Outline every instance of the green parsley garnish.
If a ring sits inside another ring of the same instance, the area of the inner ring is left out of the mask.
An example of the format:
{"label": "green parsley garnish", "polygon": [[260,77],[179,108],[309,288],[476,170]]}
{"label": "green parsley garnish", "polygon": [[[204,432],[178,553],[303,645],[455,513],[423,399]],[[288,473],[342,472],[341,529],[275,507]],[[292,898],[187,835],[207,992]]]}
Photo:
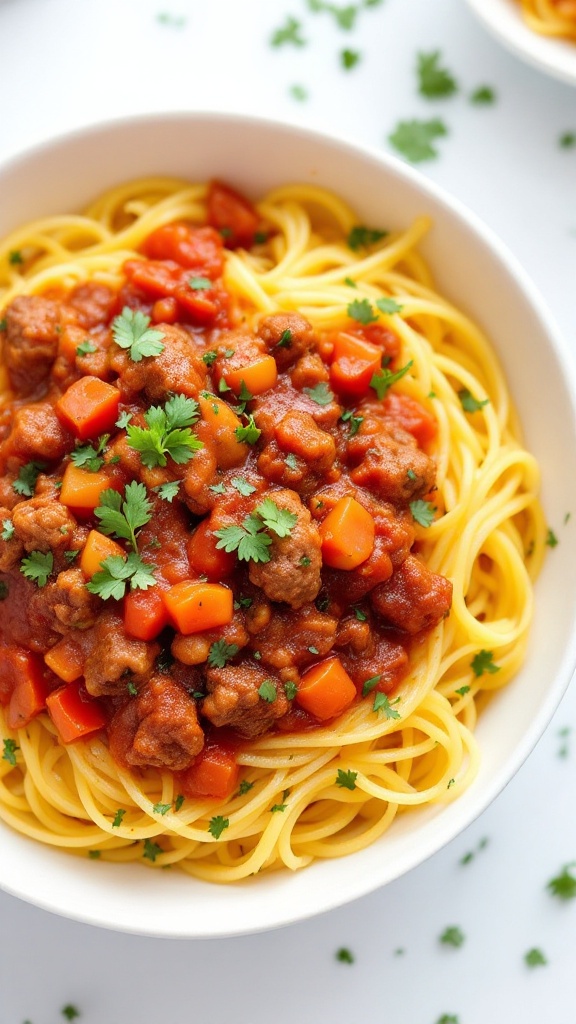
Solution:
{"label": "green parsley garnish", "polygon": [[306,46],[306,41],[301,32],[302,27],[300,22],[292,16],[288,16],[284,25],[273,33],[270,42],[273,47],[279,47],[286,44],[290,44],[298,47]]}
{"label": "green parsley garnish", "polygon": [[576,144],[576,132],[566,132],[561,135],[559,139],[559,143],[560,147],[566,149],[573,148]]}
{"label": "green parsley garnish", "polygon": [[305,102],[308,98],[308,92],[306,88],[300,84],[295,84],[291,85],[289,89],[289,93],[291,97],[299,102]]}
{"label": "green parsley garnish", "polygon": [[7,541],[11,540],[14,534],[14,525],[11,519],[3,519],[2,522],[3,529],[0,535],[3,541]]}
{"label": "green parsley garnish", "polygon": [[209,650],[208,663],[210,667],[219,668],[223,668],[238,652],[239,648],[237,644],[229,644],[224,640],[219,640],[212,643]]}
{"label": "green parsley garnish", "polygon": [[413,518],[418,524],[425,528],[429,528],[433,524],[436,507],[429,502],[418,499],[409,503],[410,510]]}
{"label": "green parsley garnish", "polygon": [[125,429],[131,421],[132,417],[132,413],[127,411],[123,411],[114,425],[119,429]]}
{"label": "green parsley garnish", "polygon": [[463,685],[463,686],[455,690],[455,691],[458,695],[463,696],[470,691],[470,686],[466,685]]}
{"label": "green parsley garnish", "polygon": [[164,500],[170,503],[178,495],[179,489],[180,481],[169,481],[154,488],[154,491]]}
{"label": "green parsley garnish", "polygon": [[297,458],[295,454],[289,453],[284,460],[289,469],[293,471],[297,471],[299,467]]}
{"label": "green parsley garnish", "polygon": [[387,236],[389,232],[384,230],[369,228],[362,225],[356,225],[351,230],[348,236],[347,241],[348,246],[354,251],[364,248],[368,248]]}
{"label": "green parsley garnish", "polygon": [[440,65],[440,51],[435,51],[427,54],[420,52],[417,56],[417,71],[419,86],[419,91],[421,95],[431,99],[445,98],[455,93],[458,89],[457,82],[448,70]]}
{"label": "green parsley garnish", "polygon": [[280,812],[284,812],[288,804],[284,803],[279,803],[281,804],[275,804],[270,808],[270,812],[273,813]]}
{"label": "green parsley garnish", "polygon": [[19,250],[13,250],[9,252],[8,260],[11,265],[16,265],[21,264],[24,262],[22,254]]}
{"label": "green parsley garnish", "polygon": [[210,822],[208,826],[208,830],[215,840],[220,838],[225,829],[229,828],[229,819],[219,815],[211,818]]}
{"label": "green parsley garnish", "polygon": [[286,696],[288,700],[293,700],[296,696],[298,689],[297,685],[294,681],[290,680],[284,684],[284,688]]}
{"label": "green parsley garnish", "polygon": [[488,404],[489,404],[489,399],[481,400],[476,399],[468,389],[462,389],[458,391],[458,396],[464,411],[471,413],[478,411]]}
{"label": "green parsley garnish", "polygon": [[33,497],[37,480],[41,471],[45,470],[45,464],[34,462],[30,462],[21,467],[17,478],[12,485],[14,491],[24,497]]}
{"label": "green parsley garnish", "polygon": [[148,859],[153,862],[155,862],[158,855],[162,854],[164,851],[162,847],[148,838],[144,840],[143,858]]}
{"label": "green parsley garnish", "polygon": [[231,479],[230,484],[243,496],[248,496],[256,491],[256,487],[251,484],[243,477],[236,477]]}
{"label": "green parsley garnish", "polygon": [[243,778],[240,782],[238,793],[240,795],[244,795],[252,789],[254,785],[254,782],[251,782]]}
{"label": "green parsley garnish", "polygon": [[548,529],[547,535],[545,543],[551,548],[553,548],[557,546],[559,542],[557,537],[552,529]]}
{"label": "green parsley garnish", "polygon": [[120,826],[124,817],[126,813],[126,809],[118,809],[112,822],[112,828],[120,827]]}
{"label": "green parsley garnish", "polygon": [[179,794],[176,798],[174,802],[174,809],[176,812],[180,810],[184,802],[185,798],[183,794]]}
{"label": "green parsley garnish", "polygon": [[448,926],[439,938],[440,942],[446,945],[450,945],[456,948],[462,946],[465,940],[464,932],[457,926]]}
{"label": "green parsley garnish", "polygon": [[354,437],[357,433],[361,425],[364,420],[364,416],[355,416],[351,410],[347,410],[341,415],[340,419],[344,422],[348,422],[349,426],[349,438]]}
{"label": "green parsley garnish", "polygon": [[248,416],[248,422],[245,426],[237,427],[234,432],[236,439],[240,442],[244,442],[254,446],[261,434],[261,430],[256,425],[253,415]]}
{"label": "green parsley garnish", "polygon": [[325,381],[321,381],[313,387],[304,387],[302,391],[317,404],[321,406],[325,406],[333,402],[334,396],[328,385]]}
{"label": "green parsley garnish", "polygon": [[99,859],[101,855],[101,851],[97,849],[92,849],[88,851],[88,855],[89,859]]}
{"label": "green parsley garnish", "polygon": [[75,450],[70,454],[70,459],[77,467],[85,469],[91,472],[97,472],[102,466],[104,462],[103,454],[110,436],[109,434],[104,434],[99,437],[96,449],[88,444],[77,446]]}
{"label": "green parsley garnish", "polygon": [[283,508],[281,508],[270,498],[265,498],[263,502],[257,506],[255,512],[262,520],[266,528],[274,533],[281,538],[289,536],[297,521],[297,515]]}
{"label": "green parsley garnish", "polygon": [[525,953],[524,958],[524,962],[528,967],[543,966],[548,964],[548,961],[542,951],[538,948],[532,948]]}
{"label": "green parsley garnish", "polygon": [[76,349],[76,354],[79,356],[83,356],[97,351],[97,346],[91,341],[87,340],[79,344]]}
{"label": "green parsley garnish", "polygon": [[392,704],[398,703],[399,697],[391,703],[386,694],[379,692],[375,695],[373,706],[373,711],[378,712],[382,711],[387,719],[401,719],[401,714],[393,708]]}
{"label": "green parsley garnish", "polygon": [[356,787],[357,772],[350,770],[345,771],[338,768],[335,783],[338,787],[354,790]]}
{"label": "green parsley garnish", "polygon": [[496,94],[494,89],[489,86],[479,86],[470,94],[470,102],[477,105],[488,105],[493,104],[496,100]]}
{"label": "green parsley garnish", "polygon": [[171,809],[171,803],[164,803],[158,802],[153,805],[152,809],[153,813],[159,814],[163,816]]}
{"label": "green parsley garnish", "polygon": [[209,350],[202,354],[202,360],[207,367],[211,367],[218,357],[218,352],[215,350]]}
{"label": "green parsley garnish", "polygon": [[113,599],[120,600],[125,596],[128,583],[131,590],[139,589],[146,590],[157,583],[154,574],[155,566],[142,560],[137,552],[132,551],[124,558],[120,556],[109,556],[101,562],[101,570],[95,573],[85,587],[92,593],[99,596],[103,600]]}
{"label": "green parsley garnish", "polygon": [[380,311],[386,314],[393,314],[401,312],[404,307],[391,297],[382,297],[376,300],[375,304]]}
{"label": "green parsley garnish", "polygon": [[460,1024],[458,1015],[448,1014],[444,1014],[437,1020],[436,1024]]}
{"label": "green parsley garnish", "polygon": [[470,664],[476,677],[482,676],[486,672],[494,675],[501,667],[493,663],[493,652],[485,650],[481,650],[473,659]]}
{"label": "green parsley garnish", "polygon": [[404,376],[413,365],[413,360],[410,360],[406,365],[396,372],[392,372],[386,368],[381,369],[378,373],[373,374],[369,384],[376,392],[379,400],[383,399],[392,385],[393,385]]}
{"label": "green parsley garnish", "polygon": [[150,317],[138,310],[134,310],[126,305],[121,314],[112,321],[112,333],[114,341],[123,349],[129,350],[131,361],[138,362],[144,357],[158,356],[164,349],[162,332],[149,328]]}
{"label": "green parsley garnish", "polygon": [[564,901],[568,901],[576,898],[576,877],[570,873],[570,869],[576,866],[574,863],[569,863],[562,868],[561,872],[547,883],[547,888],[552,895]]}
{"label": "green parsley garnish", "polygon": [[269,549],[273,540],[263,531],[267,529],[281,538],[289,535],[297,521],[297,516],[285,509],[280,509],[272,499],[266,498],[251,514],[244,519],[241,525],[232,525],[213,532],[219,538],[216,547],[229,553],[235,551],[239,560],[261,562],[268,562],[271,558]]}
{"label": "green parsley garnish", "polygon": [[342,67],[346,70],[350,70],[358,64],[361,58],[360,52],[349,49],[343,49],[340,54],[340,60]]}
{"label": "green parsley garnish", "polygon": [[188,279],[188,284],[191,289],[196,290],[207,290],[213,287],[213,282],[209,278],[202,276],[194,276]]}
{"label": "green parsley garnish", "polygon": [[45,553],[35,550],[21,560],[20,570],[26,578],[34,581],[40,589],[45,586],[49,576],[53,569],[54,558],[52,552]]}
{"label": "green parsley garnish", "polygon": [[181,394],[175,394],[166,402],[164,408],[157,406],[150,407],[143,415],[148,427],[144,428],[130,424],[127,428],[127,442],[129,446],[140,452],[140,457],[143,465],[149,468],[166,466],[168,456],[177,464],[187,463],[193,456],[194,452],[202,448],[203,444],[192,432],[190,428],[196,421],[199,415],[198,402]]}
{"label": "green parsley garnish", "polygon": [[372,307],[368,299],[365,298],[360,300],[357,299],[348,304],[347,309],[348,316],[361,324],[366,325],[377,321],[378,317],[374,312]]}
{"label": "green parsley garnish", "polygon": [[354,606],[353,610],[357,620],[363,622],[367,621],[367,617],[366,613],[359,608]]}
{"label": "green parsley garnish", "polygon": [[3,740],[3,750],[2,759],[8,762],[12,767],[16,767],[16,751],[20,749],[14,739],[8,738]]}
{"label": "green parsley garnish", "polygon": [[152,513],[152,505],[147,496],[146,488],[143,483],[133,481],[126,486],[124,497],[111,487],[100,493],[100,504],[95,510],[94,515],[99,519],[101,531],[108,535],[114,534],[119,538],[127,540],[131,545],[134,551],[137,551],[136,532],[150,521]]}
{"label": "green parsley garnish", "polygon": [[388,138],[393,147],[410,161],[414,163],[425,161],[437,157],[438,152],[433,143],[436,139],[447,135],[448,131],[442,120],[436,118],[426,121],[419,120],[403,121],[399,122]]}
{"label": "green parsley garnish", "polygon": [[344,947],[340,947],[336,952],[335,956],[336,960],[342,963],[352,964],[355,962],[355,958],[350,949]]}
{"label": "green parsley garnish", "polygon": [[81,1016],[80,1012],[77,1007],[71,1004],[68,1004],[63,1007],[61,1011],[62,1015],[69,1021],[71,1021]]}
{"label": "green parsley garnish", "polygon": [[364,697],[368,695],[372,690],[376,688],[381,679],[381,673],[368,679],[364,681],[362,689],[362,696]]}
{"label": "green parsley garnish", "polygon": [[282,334],[279,340],[276,345],[276,347],[281,348],[290,348],[292,341],[292,333],[290,329],[286,329]]}
{"label": "green parsley garnish", "polygon": [[269,679],[265,679],[258,689],[258,693],[262,700],[268,703],[274,703],[277,698],[277,688],[275,683]]}

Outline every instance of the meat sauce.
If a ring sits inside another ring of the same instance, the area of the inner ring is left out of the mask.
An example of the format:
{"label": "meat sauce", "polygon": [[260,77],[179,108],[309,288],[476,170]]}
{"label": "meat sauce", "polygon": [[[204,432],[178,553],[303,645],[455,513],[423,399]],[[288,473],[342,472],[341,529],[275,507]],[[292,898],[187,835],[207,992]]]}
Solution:
{"label": "meat sauce", "polygon": [[250,317],[223,283],[224,246],[250,246],[259,227],[256,210],[226,185],[211,183],[206,225],[168,224],[145,239],[140,257],[126,262],[119,291],[89,280],[68,292],[16,297],[2,313],[0,334],[11,393],[0,413],[0,696],[10,728],[22,727],[46,709],[64,744],[104,730],[114,759],[133,770],[150,766],[176,771],[184,794],[226,796],[234,784],[234,750],[270,730],[299,731],[321,726],[358,701],[392,693],[409,671],[410,648],[449,612],[452,584],[429,570],[416,552],[414,502],[432,510],[436,471],[430,453],[437,427],[430,411],[391,385],[402,376],[399,339],[387,328],[350,320],[343,330],[317,333],[297,312]]}

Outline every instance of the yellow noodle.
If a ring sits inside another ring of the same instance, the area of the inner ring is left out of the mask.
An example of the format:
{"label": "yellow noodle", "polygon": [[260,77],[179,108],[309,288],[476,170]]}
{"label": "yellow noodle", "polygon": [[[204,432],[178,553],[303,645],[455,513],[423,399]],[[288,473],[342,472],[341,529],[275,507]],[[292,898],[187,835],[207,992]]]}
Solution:
{"label": "yellow noodle", "polygon": [[576,42],[576,2],[572,0],[520,0],[523,15],[526,22],[532,30],[542,35]]}

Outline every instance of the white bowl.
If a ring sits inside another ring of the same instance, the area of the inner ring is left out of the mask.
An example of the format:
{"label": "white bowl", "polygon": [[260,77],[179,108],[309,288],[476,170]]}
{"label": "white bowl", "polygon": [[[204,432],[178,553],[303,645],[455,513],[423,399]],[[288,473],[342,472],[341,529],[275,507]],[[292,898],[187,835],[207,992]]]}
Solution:
{"label": "white bowl", "polygon": [[[551,317],[521,267],[496,238],[473,214],[397,159],[298,128],[236,116],[179,113],[114,122],[75,133],[27,153],[0,168],[0,234],[35,216],[78,209],[109,186],[149,173],[183,176],[195,181],[218,175],[255,197],[277,184],[300,180],[322,184],[348,199],[365,223],[404,226],[423,211],[431,215],[435,225],[423,249],[434,271],[439,289],[485,327],[497,348],[523,423],[527,445],[538,457],[543,473],[543,499],[549,523],[560,524],[573,505],[576,470],[576,400],[572,386],[574,374]],[[279,872],[228,887],[201,883],[177,872],[146,871],[141,867],[83,860],[28,840],[0,826],[0,886],[25,900],[72,918],[125,931],[159,936],[202,937],[242,934],[300,920],[362,896],[407,872],[445,845],[486,808],[516,772],[544,730],[569,681],[576,661],[576,576],[565,568],[576,564],[576,523],[562,527],[562,555],[551,554],[538,581],[536,611],[526,664],[515,680],[494,699],[478,723],[477,735],[482,751],[481,771],[472,786],[453,804],[403,815],[380,841],[351,857],[316,863],[299,873]]]}
{"label": "white bowl", "polygon": [[534,66],[558,79],[576,85],[576,44],[571,41],[542,35],[531,29],[523,19],[521,7],[518,0],[467,0],[469,7],[489,31],[505,46],[512,52]]}

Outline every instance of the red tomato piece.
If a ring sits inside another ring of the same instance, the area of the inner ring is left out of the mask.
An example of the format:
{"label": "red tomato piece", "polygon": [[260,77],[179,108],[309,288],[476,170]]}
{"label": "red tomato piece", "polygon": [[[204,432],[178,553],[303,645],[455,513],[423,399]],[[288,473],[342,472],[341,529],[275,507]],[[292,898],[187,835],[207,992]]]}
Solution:
{"label": "red tomato piece", "polygon": [[221,235],[211,226],[198,227],[188,223],[177,222],[163,226],[154,232],[143,242],[142,251],[150,260],[172,260],[186,268],[193,268],[200,274],[208,276],[212,279],[221,276],[223,267],[223,241]]}
{"label": "red tomato piece", "polygon": [[212,181],[209,187],[207,199],[207,216],[208,222],[220,231],[224,238],[225,245],[229,248],[234,248],[240,246],[248,248],[252,245],[259,225],[259,217],[253,205],[242,195],[230,187],[218,181]]}
{"label": "red tomato piece", "polygon": [[47,709],[63,743],[67,744],[92,733],[104,727],[106,723],[106,718],[100,704],[88,694],[83,684],[79,679],[59,688],[48,695],[46,702]]}

